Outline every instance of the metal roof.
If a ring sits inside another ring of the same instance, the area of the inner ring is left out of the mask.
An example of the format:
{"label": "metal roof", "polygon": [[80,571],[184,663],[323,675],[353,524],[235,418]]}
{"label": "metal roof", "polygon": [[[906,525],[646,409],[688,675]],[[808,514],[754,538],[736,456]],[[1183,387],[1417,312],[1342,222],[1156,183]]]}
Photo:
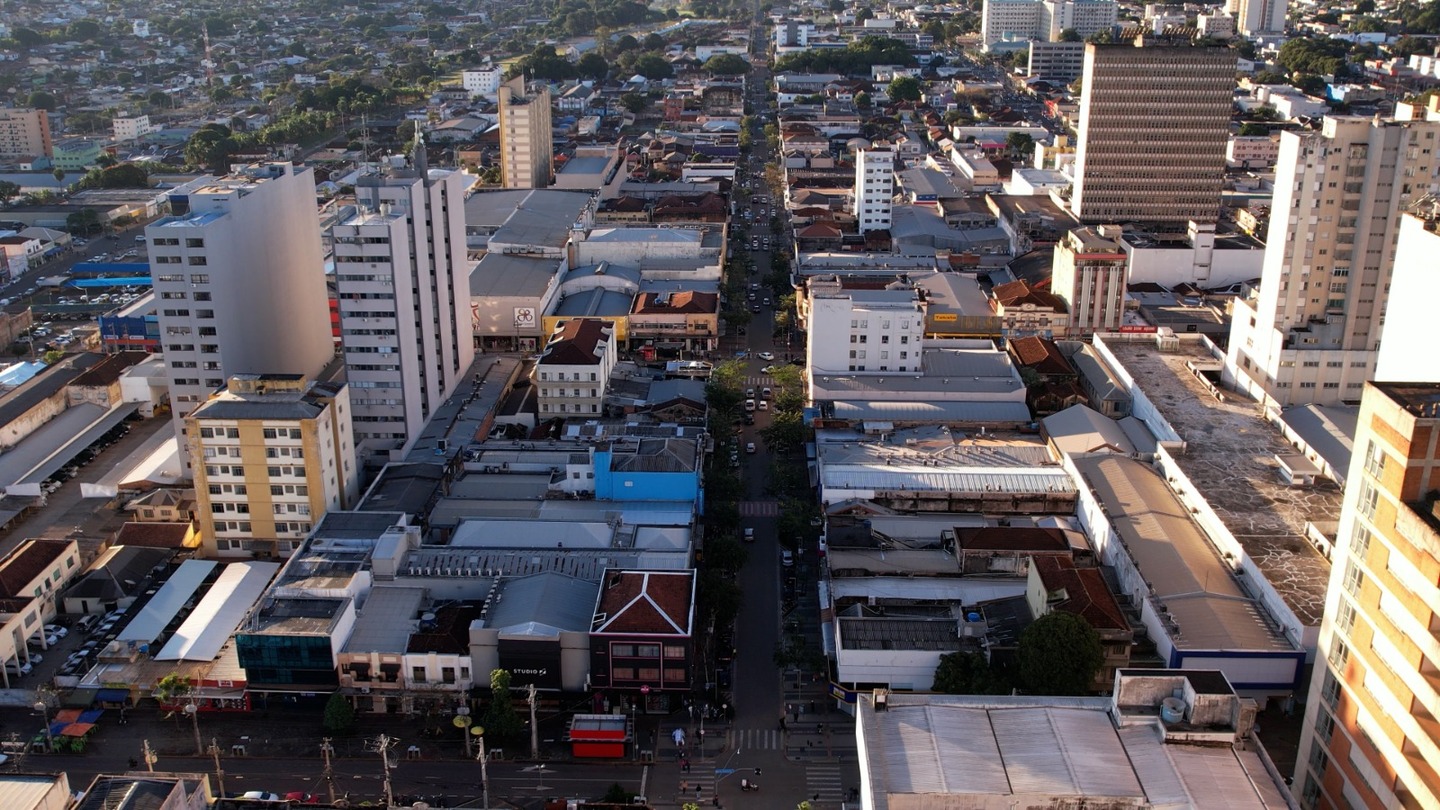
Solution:
{"label": "metal roof", "polygon": [[504,633],[532,636],[543,628],[551,628],[555,631],[589,632],[599,585],[598,580],[588,580],[560,573],[548,572],[504,581],[499,592],[502,598],[493,603],[485,624]]}
{"label": "metal roof", "polygon": [[199,591],[205,581],[217,566],[216,562],[199,560],[186,560],[116,637],[116,641],[149,644],[155,642],[185,604]]}
{"label": "metal roof", "polygon": [[821,485],[827,490],[928,491],[1023,493],[1050,492],[1074,492],[1075,486],[1068,474],[1061,468],[999,469],[972,468],[968,469],[918,468],[908,470],[902,467],[871,467],[867,465],[827,464],[821,468]]}
{"label": "metal roof", "polygon": [[915,402],[864,400],[834,401],[833,408],[834,418],[853,421],[862,420],[889,420],[899,422],[991,423],[1025,424],[1031,421],[1030,411],[1023,402],[976,401],[962,402]]}
{"label": "metal roof", "polygon": [[387,586],[373,588],[359,612],[352,632],[344,647],[344,652],[351,653],[389,652],[394,653],[405,652],[410,635],[418,628],[417,615],[421,605],[425,602],[427,591],[422,587]]}
{"label": "metal roof", "polygon": [[158,660],[212,661],[229,639],[280,567],[279,563],[256,561],[229,564],[193,611],[154,658]]}

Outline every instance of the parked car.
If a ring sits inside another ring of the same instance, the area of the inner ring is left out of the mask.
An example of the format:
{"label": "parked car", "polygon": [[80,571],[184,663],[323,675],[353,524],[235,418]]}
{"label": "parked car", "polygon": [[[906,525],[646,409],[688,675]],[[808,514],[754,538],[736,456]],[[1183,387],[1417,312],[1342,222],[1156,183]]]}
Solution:
{"label": "parked car", "polygon": [[757,452],[756,446],[754,442],[750,442],[746,444],[746,454],[753,454]]}
{"label": "parked car", "polygon": [[[764,361],[774,361],[775,355],[771,352],[767,351],[763,351],[758,354],[758,358]],[[769,299],[765,299],[767,303]]]}
{"label": "parked car", "polygon": [[748,527],[744,529],[743,537],[745,542],[755,542],[755,529],[752,527]]}
{"label": "parked car", "polygon": [[753,399],[747,399],[745,402],[744,407],[747,412],[754,411],[756,410],[756,401]]}
{"label": "parked car", "polygon": [[780,554],[782,567],[789,568],[794,566],[794,554],[788,549],[781,549]]}
{"label": "parked car", "polygon": [[64,627],[53,624],[48,624],[43,627],[45,634],[53,635],[57,638],[64,639],[68,634],[68,630]]}

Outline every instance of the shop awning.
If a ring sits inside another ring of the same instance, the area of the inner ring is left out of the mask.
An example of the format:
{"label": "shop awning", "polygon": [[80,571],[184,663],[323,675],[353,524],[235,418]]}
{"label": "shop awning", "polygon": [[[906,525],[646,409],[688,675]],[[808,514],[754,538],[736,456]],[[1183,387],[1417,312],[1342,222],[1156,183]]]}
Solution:
{"label": "shop awning", "polygon": [[119,689],[99,689],[95,695],[94,702],[116,703],[128,701],[130,694],[129,690]]}

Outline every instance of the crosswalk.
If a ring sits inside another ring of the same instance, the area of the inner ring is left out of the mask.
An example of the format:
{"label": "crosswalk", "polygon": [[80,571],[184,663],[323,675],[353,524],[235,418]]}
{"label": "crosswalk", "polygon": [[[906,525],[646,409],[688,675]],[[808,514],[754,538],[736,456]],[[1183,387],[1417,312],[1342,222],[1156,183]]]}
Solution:
{"label": "crosswalk", "polygon": [[783,733],[776,729],[734,729],[732,733],[731,746],[738,750],[745,751],[757,750],[772,751],[782,750],[784,746]]}
{"label": "crosswalk", "polygon": [[740,517],[776,517],[779,513],[779,505],[777,501],[743,501],[739,503],[738,509]]}
{"label": "crosswalk", "polygon": [[843,784],[842,765],[833,763],[814,763],[806,766],[806,798],[814,799],[818,794],[818,801],[832,803],[844,801],[846,791]]}

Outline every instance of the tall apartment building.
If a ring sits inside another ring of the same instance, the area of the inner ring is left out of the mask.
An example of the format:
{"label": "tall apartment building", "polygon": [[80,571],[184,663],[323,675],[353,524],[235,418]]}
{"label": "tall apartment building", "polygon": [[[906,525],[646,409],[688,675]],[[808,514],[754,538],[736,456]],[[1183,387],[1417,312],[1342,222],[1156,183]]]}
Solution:
{"label": "tall apartment building", "polygon": [[982,42],[986,50],[1000,42],[1022,42],[1037,38],[1043,9],[1041,0],[984,0],[982,10],[981,33]]}
{"label": "tall apartment building", "polygon": [[1280,405],[1327,404],[1357,400],[1366,380],[1372,379],[1385,313],[1402,213],[1410,202],[1437,190],[1439,122],[1381,120],[1362,117],[1326,117],[1319,132],[1285,132],[1281,137],[1266,254],[1258,293],[1235,301],[1226,366],[1227,377],[1251,395]]}
{"label": "tall apartment building", "polygon": [[303,542],[314,524],[329,510],[351,508],[359,498],[359,479],[349,420],[349,390],[344,383],[316,381],[303,374],[247,374],[230,377],[227,390],[214,395],[185,419],[193,468],[203,550],[208,557],[286,557]]}
{"label": "tall apartment building", "polygon": [[877,230],[887,230],[891,227],[894,190],[894,168],[895,152],[893,147],[877,145],[873,148],[858,150],[855,159],[854,210],[860,234]]}
{"label": "tall apartment building", "polygon": [[459,171],[427,169],[423,144],[417,143],[411,163],[357,179],[355,214],[331,228],[342,347],[346,365],[357,450],[364,459],[381,463],[407,452],[436,408],[449,397],[474,359],[474,341],[469,312],[469,264],[466,259],[464,212],[465,176]]}
{"label": "tall apartment building", "polygon": [[505,83],[498,90],[502,184],[506,189],[545,188],[550,185],[553,159],[553,145],[551,96],[548,88],[542,87],[527,95],[524,77],[516,77]]}
{"label": "tall apartment building", "polygon": [[1236,65],[1236,53],[1228,48],[1154,43],[1141,36],[1131,44],[1087,44],[1079,118],[1076,175],[1070,206],[1077,217],[1088,223],[1146,223],[1163,228],[1181,229],[1190,221],[1213,223],[1219,214]]}
{"label": "tall apartment building", "polygon": [[1319,641],[1293,783],[1301,807],[1356,810],[1440,807],[1440,723],[1435,718],[1440,702],[1440,593],[1436,573],[1440,566],[1440,453],[1440,383],[1376,382],[1364,387]]}
{"label": "tall apartment building", "polygon": [[1058,41],[1063,32],[1073,29],[1083,40],[1099,32],[1110,30],[1118,21],[1118,4],[1113,0],[1043,0],[1040,20],[1036,38],[1049,41]]}
{"label": "tall apartment building", "polygon": [[1263,34],[1274,34],[1283,33],[1285,29],[1288,4],[1287,0],[1228,0],[1227,9],[1235,18],[1237,31],[1248,37]]}
{"label": "tall apartment building", "polygon": [[618,359],[614,325],[600,319],[578,318],[566,322],[556,331],[537,360],[532,374],[539,391],[538,401],[541,418],[565,414],[595,416],[602,414],[610,374]]}
{"label": "tall apartment building", "polygon": [[839,289],[812,294],[808,303],[807,330],[811,338],[807,341],[807,366],[813,374],[921,374],[926,301],[915,289],[876,290]]}
{"label": "tall apartment building", "polygon": [[500,88],[503,77],[503,69],[498,65],[462,70],[461,79],[463,88],[473,96],[483,96],[487,98],[495,98]]}
{"label": "tall apartment building", "polygon": [[169,395],[178,434],[183,438],[184,418],[237,373],[318,374],[334,356],[313,172],[287,163],[252,164],[220,179],[195,186],[173,204],[189,210],[157,221],[146,227],[156,304],[157,324],[169,376]]}
{"label": "tall apartment building", "polygon": [[1122,321],[1127,279],[1128,255],[1119,241],[1119,235],[1111,230],[1114,226],[1073,228],[1055,247],[1052,268],[1051,293],[1063,300],[1069,311],[1068,333],[1072,336],[1090,335],[1097,331],[1112,331],[1118,329]]}
{"label": "tall apartment building", "polygon": [[1433,301],[1440,300],[1440,274],[1434,273],[1434,261],[1440,254],[1440,213],[1434,201],[1427,200],[1411,208],[1419,213],[1402,215],[1396,247],[1390,292],[1385,312],[1384,337],[1377,352],[1374,380],[1440,383],[1440,363],[1434,362],[1432,342],[1435,338]]}
{"label": "tall apartment building", "polygon": [[53,156],[54,151],[48,116],[45,110],[30,108],[0,108],[0,158],[10,159],[26,157]]}

